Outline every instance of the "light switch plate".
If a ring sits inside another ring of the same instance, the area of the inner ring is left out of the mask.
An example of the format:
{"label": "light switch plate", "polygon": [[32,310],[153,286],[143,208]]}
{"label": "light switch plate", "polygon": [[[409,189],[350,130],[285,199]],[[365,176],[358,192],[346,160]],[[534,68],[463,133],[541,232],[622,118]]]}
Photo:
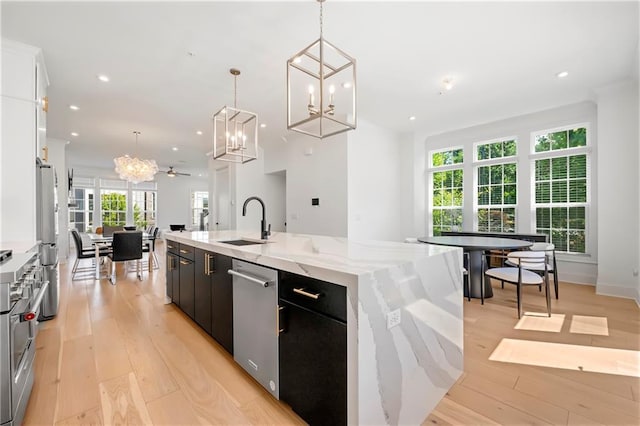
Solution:
{"label": "light switch plate", "polygon": [[387,328],[390,329],[400,324],[401,322],[401,313],[400,309],[395,309],[387,314]]}

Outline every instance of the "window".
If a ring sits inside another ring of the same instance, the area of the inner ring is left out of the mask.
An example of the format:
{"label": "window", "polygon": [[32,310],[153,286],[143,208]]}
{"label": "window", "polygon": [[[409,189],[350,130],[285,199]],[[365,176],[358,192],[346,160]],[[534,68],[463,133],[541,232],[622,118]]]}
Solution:
{"label": "window", "polygon": [[74,185],[70,192],[69,203],[69,226],[81,232],[92,232],[94,228],[93,216],[94,202],[94,179],[78,177],[74,181]]}
{"label": "window", "polygon": [[139,229],[143,229],[156,224],[157,204],[156,182],[144,182],[133,186],[132,193],[133,207],[133,222]]}
{"label": "window", "polygon": [[446,168],[449,170],[437,171],[432,172],[432,225],[433,235],[440,235],[442,231],[456,229],[461,229],[463,220],[463,172],[462,168],[463,158],[463,149],[452,149],[454,150],[441,151],[432,153],[431,158],[432,167],[436,168]]}
{"label": "window", "polygon": [[193,191],[191,199],[192,211],[191,218],[191,226],[195,226],[199,227],[200,223],[201,214],[208,212],[208,198],[209,194],[205,191]]}
{"label": "window", "polygon": [[102,223],[103,226],[123,226],[127,224],[127,192],[128,182],[119,180],[110,180],[100,179],[100,191],[101,197],[100,204]]}
{"label": "window", "polygon": [[492,165],[480,165],[476,168],[477,174],[477,205],[478,231],[489,232],[516,232],[517,179],[517,169],[515,161],[505,162],[507,158],[513,160],[516,154],[516,140],[511,140],[500,141],[480,144],[476,145],[477,161],[496,160],[490,161]]}
{"label": "window", "polygon": [[587,253],[586,238],[589,189],[588,179],[589,157],[586,151],[587,139],[587,127],[580,127],[534,135],[534,153],[541,153],[534,161],[535,188],[534,196],[536,232],[547,234],[558,251],[573,253]]}

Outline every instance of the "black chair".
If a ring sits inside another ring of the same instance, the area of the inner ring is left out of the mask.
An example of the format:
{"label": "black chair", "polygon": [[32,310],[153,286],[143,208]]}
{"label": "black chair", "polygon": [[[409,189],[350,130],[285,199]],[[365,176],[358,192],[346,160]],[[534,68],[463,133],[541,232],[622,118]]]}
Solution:
{"label": "black chair", "polygon": [[[90,271],[94,271],[95,265],[92,261],[92,266],[79,267],[80,260],[89,259],[95,262],[95,248],[91,247],[84,247],[82,241],[81,237],[77,230],[73,229],[71,231],[76,248],[76,258],[72,270],[72,280],[81,279],[85,278],[77,278],[76,276],[79,272]],[[100,248],[99,255],[101,257],[106,257],[109,253],[110,249],[106,247],[104,248]]]}
{"label": "black chair", "polygon": [[156,253],[155,243],[158,236],[159,231],[159,227],[153,227],[152,225],[150,232],[148,232],[151,236],[148,241],[144,243],[143,250],[144,253],[153,253],[149,261],[152,261],[154,265],[153,268],[155,269],[159,269],[159,262]]}
{"label": "black chair", "polygon": [[109,276],[111,283],[115,285],[116,279],[115,262],[125,262],[125,275],[127,272],[126,266],[128,261],[136,260],[137,270],[137,276],[141,281],[141,263],[143,246],[142,245],[142,231],[119,231],[113,233],[112,251],[107,258],[111,261],[110,276]]}

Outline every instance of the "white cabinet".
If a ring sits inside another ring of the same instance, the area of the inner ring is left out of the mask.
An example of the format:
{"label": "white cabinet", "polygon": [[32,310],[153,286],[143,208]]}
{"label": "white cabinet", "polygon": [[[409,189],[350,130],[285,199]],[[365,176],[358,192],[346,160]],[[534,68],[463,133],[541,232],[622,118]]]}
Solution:
{"label": "white cabinet", "polygon": [[35,159],[42,153],[41,148],[46,146],[46,131],[38,135],[39,122],[46,123],[45,116],[39,118],[41,108],[39,98],[46,96],[48,80],[41,50],[37,48],[8,40],[2,38],[2,124],[0,152],[0,234],[4,242],[36,240],[36,206]]}

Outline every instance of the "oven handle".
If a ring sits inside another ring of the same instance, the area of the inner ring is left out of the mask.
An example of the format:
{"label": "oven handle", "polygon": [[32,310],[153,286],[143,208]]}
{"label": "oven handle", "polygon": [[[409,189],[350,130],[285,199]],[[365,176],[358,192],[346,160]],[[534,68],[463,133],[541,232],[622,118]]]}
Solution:
{"label": "oven handle", "polygon": [[37,312],[41,304],[49,285],[49,281],[45,281],[41,287],[40,286],[39,292],[30,310],[24,312],[19,314],[20,322],[29,321],[34,320],[37,316]]}

